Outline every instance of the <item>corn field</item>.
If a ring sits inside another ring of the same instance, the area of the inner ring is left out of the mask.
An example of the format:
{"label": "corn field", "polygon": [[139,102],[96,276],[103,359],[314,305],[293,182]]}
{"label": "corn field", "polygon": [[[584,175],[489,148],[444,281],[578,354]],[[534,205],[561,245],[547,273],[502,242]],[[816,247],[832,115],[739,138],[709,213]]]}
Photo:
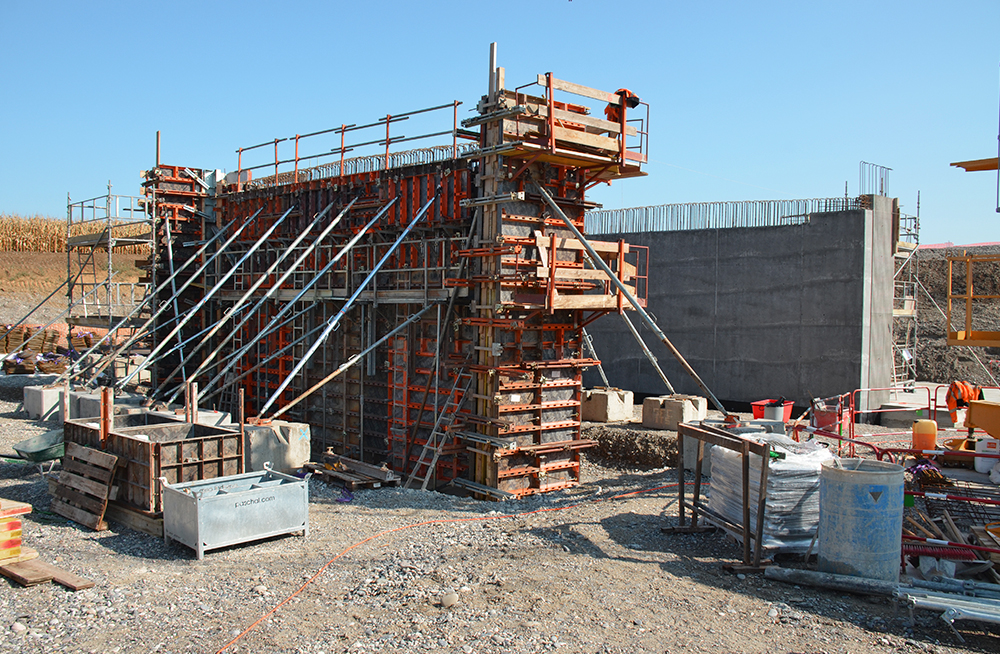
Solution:
{"label": "corn field", "polygon": [[[13,252],[65,252],[66,247],[67,220],[37,215],[31,217],[12,214],[0,214],[0,251]],[[148,225],[117,222],[113,224],[114,235],[118,237],[137,236],[149,230]],[[101,232],[107,223],[97,221],[74,226],[73,236]],[[121,247],[122,251],[136,254],[145,252],[149,248],[142,246]]]}

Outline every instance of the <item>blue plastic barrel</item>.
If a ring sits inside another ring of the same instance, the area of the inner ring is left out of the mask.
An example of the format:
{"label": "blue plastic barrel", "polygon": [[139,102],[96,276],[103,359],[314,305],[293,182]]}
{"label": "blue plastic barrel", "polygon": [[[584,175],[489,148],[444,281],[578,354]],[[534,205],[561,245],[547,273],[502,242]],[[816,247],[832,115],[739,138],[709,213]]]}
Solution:
{"label": "blue plastic barrel", "polygon": [[836,459],[822,463],[820,481],[818,544],[818,567],[820,571],[894,582],[898,581],[900,566],[904,487],[903,467],[899,465],[864,459]]}

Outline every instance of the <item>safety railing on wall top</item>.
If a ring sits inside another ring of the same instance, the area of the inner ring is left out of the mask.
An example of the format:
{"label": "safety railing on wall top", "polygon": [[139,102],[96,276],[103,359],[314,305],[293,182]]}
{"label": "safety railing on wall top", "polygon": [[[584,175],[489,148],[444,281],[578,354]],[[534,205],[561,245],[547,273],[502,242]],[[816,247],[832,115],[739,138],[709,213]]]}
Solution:
{"label": "safety railing on wall top", "polygon": [[[478,147],[477,143],[466,142],[478,140],[478,133],[460,129],[458,125],[458,107],[462,102],[455,101],[451,103],[394,115],[390,114],[371,123],[362,125],[352,124],[273,140],[238,149],[237,170],[226,179],[228,183],[238,182],[242,187],[266,186],[301,182],[317,179],[390,169],[395,167],[436,162],[457,158]],[[450,144],[396,152],[389,151],[393,146],[406,142],[449,136]],[[405,121],[410,125],[418,118],[430,113],[431,119],[418,124],[419,135],[407,136],[392,132],[393,127]],[[274,153],[262,163],[250,165],[246,155],[258,155],[263,152]],[[376,153],[348,158],[345,154],[367,148],[380,150]],[[448,114],[450,126],[443,130],[433,128],[441,123],[440,114]],[[268,176],[255,179],[257,171],[270,172]],[[334,162],[318,163],[321,158],[333,158]],[[312,148],[308,153],[302,153],[300,146]],[[306,162],[316,162],[315,166],[303,167]]]}
{"label": "safety railing on wall top", "polygon": [[743,227],[770,227],[802,224],[808,222],[810,214],[870,208],[868,198],[829,198],[790,200],[765,200],[669,204],[611,210],[600,210],[588,212],[585,217],[586,233],[592,235],[738,228]]}

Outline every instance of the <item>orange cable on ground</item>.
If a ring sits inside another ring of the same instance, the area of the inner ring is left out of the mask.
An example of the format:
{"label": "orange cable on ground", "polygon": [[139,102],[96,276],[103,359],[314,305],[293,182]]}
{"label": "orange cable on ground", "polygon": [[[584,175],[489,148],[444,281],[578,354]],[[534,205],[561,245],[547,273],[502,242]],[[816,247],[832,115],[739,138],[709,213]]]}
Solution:
{"label": "orange cable on ground", "polygon": [[[420,522],[382,531],[351,545],[326,562],[313,576],[308,579],[294,592],[262,616],[218,650],[216,654],[221,654],[240,640],[262,622],[301,593],[333,563],[358,547],[389,534],[425,525],[485,521],[521,517],[539,513],[561,511],[581,506],[583,502],[557,507],[548,507],[520,513],[462,518],[440,519]],[[600,503],[608,500],[624,498],[645,493],[676,487],[678,484],[674,483],[593,500],[589,500],[590,503]],[[704,481],[703,486],[710,485]],[[687,486],[694,482],[686,482]]]}

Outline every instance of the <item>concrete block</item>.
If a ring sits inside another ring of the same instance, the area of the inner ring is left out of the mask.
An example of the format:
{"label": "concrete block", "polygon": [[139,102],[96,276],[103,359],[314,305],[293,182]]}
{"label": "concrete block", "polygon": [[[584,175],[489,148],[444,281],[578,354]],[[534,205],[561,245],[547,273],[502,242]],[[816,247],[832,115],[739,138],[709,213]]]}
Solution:
{"label": "concrete block", "polygon": [[602,422],[614,422],[631,420],[633,412],[633,391],[611,388],[596,388],[594,389],[584,390],[581,405],[581,417],[583,421]]}
{"label": "concrete block", "polygon": [[100,393],[94,392],[71,391],[70,396],[70,416],[74,419],[87,419],[100,417]]}
{"label": "concrete block", "polygon": [[646,398],[643,403],[642,420],[643,426],[649,428],[676,430],[680,422],[695,422],[705,419],[707,415],[707,399],[699,396],[675,394],[671,395]]}
{"label": "concrete block", "polygon": [[[696,466],[698,440],[687,436],[684,437],[684,457],[683,464],[685,470],[694,471]],[[712,458],[712,453],[713,445],[706,443],[704,449],[702,465],[702,474],[705,476],[711,476]]]}
{"label": "concrete block", "polygon": [[62,406],[63,388],[59,387],[31,386],[25,386],[23,396],[24,408],[31,418],[42,420],[62,420]]}
{"label": "concrete block", "polygon": [[270,462],[273,469],[283,472],[290,472],[300,468],[311,459],[311,437],[309,424],[295,423],[277,420],[265,425],[245,425],[244,454],[246,472],[264,470],[264,463]]}

